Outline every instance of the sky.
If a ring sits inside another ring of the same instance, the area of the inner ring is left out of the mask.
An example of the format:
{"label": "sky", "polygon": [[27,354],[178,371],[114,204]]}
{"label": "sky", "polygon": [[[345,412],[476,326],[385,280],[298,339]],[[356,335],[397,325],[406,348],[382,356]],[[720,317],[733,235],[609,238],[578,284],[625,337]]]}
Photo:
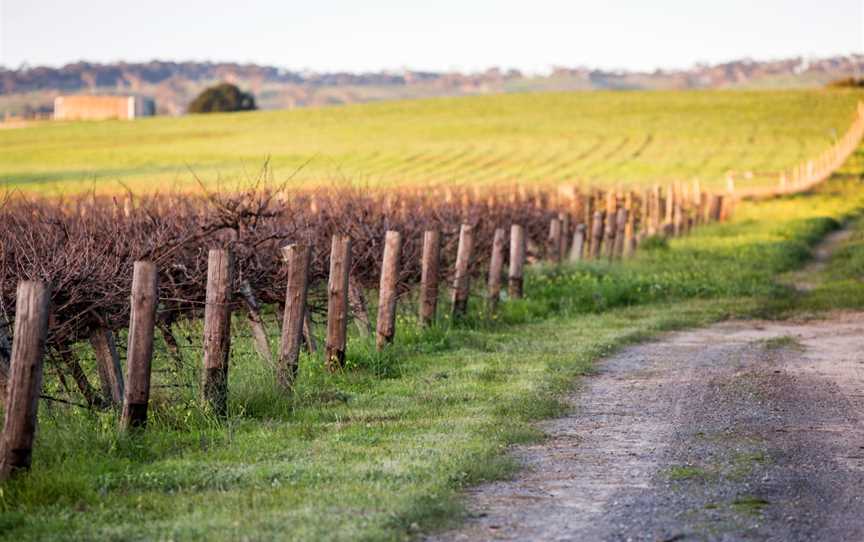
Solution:
{"label": "sky", "polygon": [[613,69],[645,70],[689,67],[696,63],[715,63],[738,58],[770,59],[796,56],[820,57],[864,52],[864,0],[353,0],[138,0],[0,0],[0,65],[10,68],[41,65],[56,66],[81,60],[98,62],[163,60],[236,61],[319,71],[366,71],[410,69],[476,71],[496,65],[540,74],[554,66],[586,66]]}

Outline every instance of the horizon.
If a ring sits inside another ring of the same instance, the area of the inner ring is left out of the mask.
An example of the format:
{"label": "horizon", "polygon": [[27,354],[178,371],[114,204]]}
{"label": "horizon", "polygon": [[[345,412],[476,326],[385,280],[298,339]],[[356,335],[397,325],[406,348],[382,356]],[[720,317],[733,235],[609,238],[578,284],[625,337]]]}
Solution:
{"label": "horizon", "polygon": [[287,6],[264,0],[252,3],[247,17],[212,12],[212,2],[193,0],[179,5],[163,0],[148,3],[148,13],[172,12],[172,16],[135,19],[106,0],[91,0],[86,7],[56,0],[39,0],[25,4],[0,0],[0,65],[13,71],[22,66],[56,68],[72,63],[142,63],[158,59],[168,62],[248,63],[301,72],[396,72],[405,70],[473,73],[496,67],[532,74],[547,73],[556,66],[635,72],[672,71],[750,59],[761,62],[798,57],[807,59],[860,54],[864,51],[864,10],[859,0],[836,0],[833,10],[815,8],[804,0],[767,0],[754,7],[743,0],[695,6],[684,0],[667,0],[647,6],[633,0],[618,0],[586,9],[560,0],[543,0],[526,11],[519,4],[480,0],[467,6],[448,0],[434,7],[405,5],[394,0],[381,0],[359,7],[343,0],[332,0],[321,5]]}
{"label": "horizon", "polygon": [[742,62],[765,63],[779,62],[797,59],[808,62],[814,62],[827,59],[864,57],[864,52],[854,52],[825,55],[795,55],[769,58],[749,57],[731,58],[714,62],[698,62],[682,67],[659,67],[648,70],[630,69],[591,65],[569,65],[551,66],[548,70],[535,72],[525,71],[507,65],[490,65],[470,71],[424,70],[414,68],[410,66],[392,69],[385,68],[372,71],[355,71],[339,70],[331,72],[306,68],[295,68],[277,65],[229,60],[199,59],[168,59],[156,58],[132,61],[123,60],[107,61],[96,61],[83,58],[56,65],[40,64],[36,65],[24,64],[16,67],[0,64],[0,70],[17,71],[36,69],[59,69],[80,64],[108,66],[117,64],[140,65],[152,63],[197,64],[235,64],[239,66],[253,66],[276,69],[298,73],[332,73],[341,72],[354,74],[373,73],[389,73],[396,74],[407,72],[452,73],[474,74],[496,69],[503,71],[516,70],[527,76],[546,75],[556,68],[596,70],[611,73],[619,72],[626,73],[642,73],[688,71],[702,67],[709,67]]}

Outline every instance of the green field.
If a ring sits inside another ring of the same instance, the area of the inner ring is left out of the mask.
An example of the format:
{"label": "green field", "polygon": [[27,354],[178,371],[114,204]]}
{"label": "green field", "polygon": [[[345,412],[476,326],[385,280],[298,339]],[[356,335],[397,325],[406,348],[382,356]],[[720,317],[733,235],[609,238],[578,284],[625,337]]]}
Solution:
{"label": "green field", "polygon": [[700,179],[705,187],[723,187],[727,173],[734,172],[739,188],[777,182],[776,173],[827,148],[850,125],[859,93],[836,91],[696,91],[692,92],[629,92],[535,93],[393,102],[285,111],[87,123],[44,123],[28,128],[0,130],[0,188],[53,193],[92,190],[107,192],[122,190],[122,185],[141,191],[194,188],[196,176],[209,185],[233,186],[256,178],[269,156],[270,176],[273,180],[309,184],[353,183],[361,186],[428,185],[436,183],[534,183],[635,184]]}

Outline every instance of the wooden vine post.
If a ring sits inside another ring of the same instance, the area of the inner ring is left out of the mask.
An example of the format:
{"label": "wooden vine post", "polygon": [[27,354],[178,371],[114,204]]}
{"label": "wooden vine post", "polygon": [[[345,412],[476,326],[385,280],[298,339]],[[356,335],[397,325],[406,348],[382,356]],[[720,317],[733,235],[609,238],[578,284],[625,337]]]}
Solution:
{"label": "wooden vine post", "polygon": [[287,391],[293,389],[299,367],[299,355],[303,339],[304,323],[307,317],[307,300],[309,283],[308,279],[311,259],[311,250],[309,246],[293,244],[282,248],[282,256],[287,265],[288,276],[280,346],[279,361],[277,367],[277,379],[281,387]]}
{"label": "wooden vine post", "polygon": [[204,373],[202,391],[204,402],[219,416],[227,416],[228,396],[228,378],[230,347],[230,335],[232,290],[234,270],[233,253],[227,249],[213,249],[209,251],[204,322]]}
{"label": "wooden vine post", "polygon": [[250,326],[251,331],[255,348],[259,355],[268,365],[272,366],[273,360],[265,324],[261,311],[260,305],[256,297],[248,280],[244,280],[240,283],[239,292],[247,310],[247,320]]}
{"label": "wooden vine post", "polygon": [[550,219],[549,229],[549,233],[547,245],[547,259],[551,262],[556,264],[561,262],[562,225],[560,220],[556,218]]}
{"label": "wooden vine post", "polygon": [[101,392],[103,400],[106,405],[118,406],[122,405],[124,393],[124,384],[122,370],[113,332],[106,328],[98,328],[90,334],[90,342],[94,350],[96,365],[101,384]]}
{"label": "wooden vine post", "polygon": [[560,243],[558,251],[559,257],[559,261],[563,262],[566,257],[570,238],[571,224],[570,213],[559,213],[559,219],[561,223],[561,230]]}
{"label": "wooden vine post", "polygon": [[156,266],[150,262],[139,261],[134,263],[132,286],[130,320],[128,337],[126,378],[122,411],[119,428],[123,431],[146,426],[149,400],[153,343],[158,302],[158,274]]}
{"label": "wooden vine post", "polygon": [[572,262],[579,262],[583,257],[583,251],[584,251],[586,235],[585,236],[586,228],[586,224],[578,224],[575,229],[572,245],[570,250],[569,259]]}
{"label": "wooden vine post", "polygon": [[7,386],[3,432],[0,442],[0,480],[7,480],[18,471],[30,469],[33,443],[37,424],[38,402],[42,384],[44,351],[47,334],[51,292],[47,284],[41,282],[25,281],[18,284],[17,290],[15,319],[9,378]]}
{"label": "wooden vine post", "polygon": [[396,322],[397,287],[399,276],[399,267],[402,241],[400,231],[386,231],[384,249],[379,289],[379,301],[376,328],[376,348],[380,351],[388,344],[392,342],[395,334]]}
{"label": "wooden vine post", "polygon": [[524,278],[525,246],[524,228],[520,225],[514,223],[511,227],[510,242],[510,253],[508,275],[508,294],[511,299],[519,299],[523,297]]}
{"label": "wooden vine post", "polygon": [[612,258],[620,260],[623,256],[625,243],[625,237],[628,219],[628,210],[622,207],[617,210],[616,231],[614,247]]}
{"label": "wooden vine post", "polygon": [[421,279],[419,309],[419,317],[421,325],[428,326],[434,322],[437,309],[440,259],[440,233],[436,230],[429,230],[424,233],[424,237],[421,267]]}
{"label": "wooden vine post", "polygon": [[452,315],[454,319],[464,317],[467,313],[470,283],[469,282],[470,277],[469,272],[470,260],[473,249],[473,226],[468,224],[463,224],[460,229],[459,242],[458,246],[456,264],[452,290]]}
{"label": "wooden vine post", "polygon": [[332,236],[328,285],[327,336],[325,346],[326,366],[329,371],[334,372],[344,367],[347,342],[348,297],[348,284],[351,265],[351,237],[339,234]]}
{"label": "wooden vine post", "polygon": [[607,198],[606,212],[605,237],[603,241],[604,251],[604,256],[610,260],[614,259],[616,246],[617,222],[618,210],[617,199],[611,191]]}
{"label": "wooden vine post", "polygon": [[594,201],[590,194],[584,199],[584,215],[583,219],[585,227],[585,234],[583,252],[583,257],[590,258],[592,251],[592,239],[594,212]]}
{"label": "wooden vine post", "polygon": [[500,297],[504,254],[505,238],[506,234],[505,230],[501,228],[497,228],[494,233],[487,286],[488,291],[487,306],[490,313],[496,310]]}
{"label": "wooden vine post", "polygon": [[349,272],[348,291],[348,301],[352,316],[359,333],[361,337],[366,338],[370,336],[372,327],[367,307],[366,299],[360,281]]}
{"label": "wooden vine post", "polygon": [[600,256],[603,234],[603,213],[600,211],[595,211],[592,223],[593,230],[592,232],[591,251],[590,256],[592,260],[597,260]]}

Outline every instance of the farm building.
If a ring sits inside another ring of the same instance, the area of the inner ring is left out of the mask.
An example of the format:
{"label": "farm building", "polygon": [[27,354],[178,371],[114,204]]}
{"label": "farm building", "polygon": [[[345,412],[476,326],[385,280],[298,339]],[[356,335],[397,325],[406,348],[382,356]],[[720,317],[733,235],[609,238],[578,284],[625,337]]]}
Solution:
{"label": "farm building", "polygon": [[58,96],[54,102],[54,120],[91,120],[122,119],[129,120],[144,116],[153,116],[155,112],[155,104],[152,99],[133,96],[109,96],[74,95],[70,96]]}

